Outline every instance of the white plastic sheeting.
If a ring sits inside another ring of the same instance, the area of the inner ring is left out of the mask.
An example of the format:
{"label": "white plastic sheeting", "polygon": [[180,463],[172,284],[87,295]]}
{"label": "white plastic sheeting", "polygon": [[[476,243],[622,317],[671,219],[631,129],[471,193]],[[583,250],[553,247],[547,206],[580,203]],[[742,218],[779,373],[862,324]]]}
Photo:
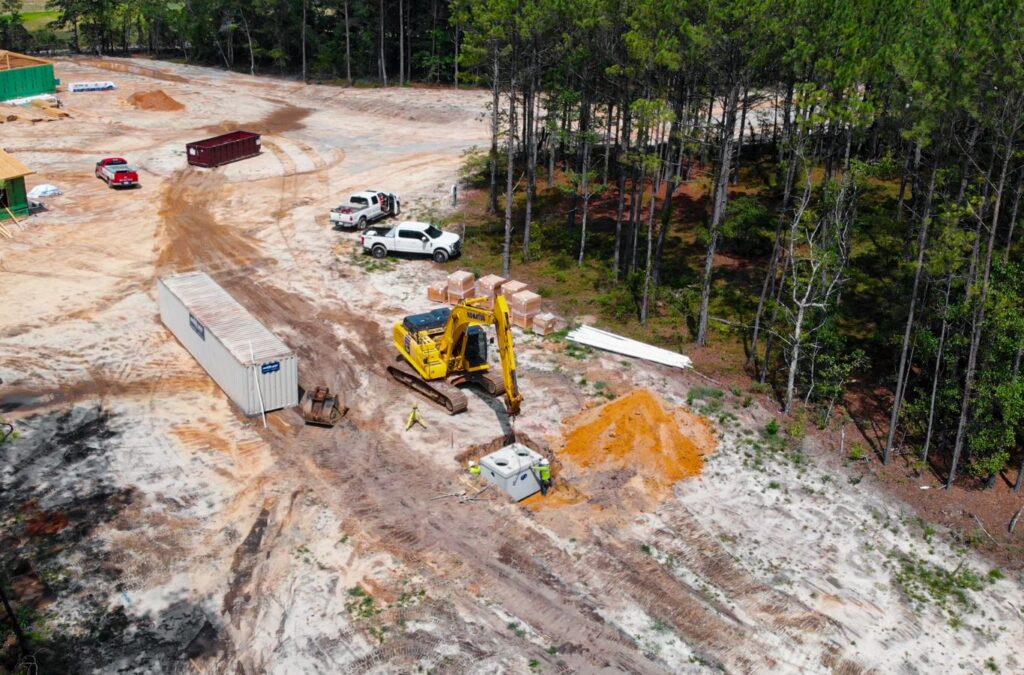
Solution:
{"label": "white plastic sheeting", "polygon": [[63,192],[55,186],[48,184],[42,184],[34,187],[28,192],[28,197],[34,199],[49,197],[60,196]]}
{"label": "white plastic sheeting", "polygon": [[679,368],[687,368],[692,367],[692,360],[687,356],[589,326],[582,326],[566,335],[568,340],[603,350]]}

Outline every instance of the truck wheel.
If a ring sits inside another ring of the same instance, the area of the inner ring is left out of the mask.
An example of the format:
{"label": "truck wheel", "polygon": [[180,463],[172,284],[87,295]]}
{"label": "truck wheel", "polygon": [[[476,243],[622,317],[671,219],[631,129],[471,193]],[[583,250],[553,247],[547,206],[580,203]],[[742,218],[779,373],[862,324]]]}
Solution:
{"label": "truck wheel", "polygon": [[387,249],[383,245],[377,244],[371,248],[371,253],[374,258],[381,259],[385,258],[387,255]]}
{"label": "truck wheel", "polygon": [[436,249],[433,253],[432,257],[435,262],[440,263],[445,263],[449,259],[449,255],[447,251],[443,249]]}
{"label": "truck wheel", "polygon": [[367,226],[367,221],[365,217],[365,216],[360,218],[357,224],[357,228],[360,230],[364,230]]}

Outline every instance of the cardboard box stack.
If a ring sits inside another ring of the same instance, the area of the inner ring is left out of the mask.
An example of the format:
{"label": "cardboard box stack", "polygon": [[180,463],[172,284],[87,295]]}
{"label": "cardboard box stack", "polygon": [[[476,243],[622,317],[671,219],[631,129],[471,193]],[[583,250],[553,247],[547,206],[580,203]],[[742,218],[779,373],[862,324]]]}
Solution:
{"label": "cardboard box stack", "polygon": [[447,295],[448,285],[447,281],[438,281],[429,285],[427,289],[427,296],[429,300],[436,302],[447,303],[448,299]]}
{"label": "cardboard box stack", "polygon": [[468,298],[473,297],[475,289],[475,275],[470,272],[461,270],[453,273],[448,276],[447,290],[447,299],[449,304],[456,305],[461,301]]}
{"label": "cardboard box stack", "polygon": [[504,296],[511,302],[511,297],[516,294],[521,292],[527,290],[527,284],[513,280],[508,280],[503,283],[500,289],[500,294]]}
{"label": "cardboard box stack", "polygon": [[484,306],[493,310],[495,297],[499,294],[502,285],[506,283],[506,278],[491,274],[478,279],[476,283],[476,297],[486,297],[487,301]]}
{"label": "cardboard box stack", "polygon": [[534,292],[524,290],[508,298],[509,301],[513,324],[527,330],[532,327],[534,317],[540,312],[542,297]]}
{"label": "cardboard box stack", "polygon": [[566,327],[567,323],[560,317],[550,312],[546,312],[535,315],[533,319],[532,329],[536,333],[543,336],[553,333]]}

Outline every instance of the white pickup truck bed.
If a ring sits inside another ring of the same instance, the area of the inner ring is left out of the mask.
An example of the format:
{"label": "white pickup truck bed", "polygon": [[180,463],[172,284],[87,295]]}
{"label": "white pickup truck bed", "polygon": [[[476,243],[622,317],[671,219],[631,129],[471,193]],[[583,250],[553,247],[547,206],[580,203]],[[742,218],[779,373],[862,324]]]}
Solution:
{"label": "white pickup truck bed", "polygon": [[367,225],[390,215],[397,215],[401,208],[400,200],[396,194],[375,190],[367,190],[351,195],[348,203],[342,204],[331,210],[330,221],[335,228],[350,227],[365,229]]}

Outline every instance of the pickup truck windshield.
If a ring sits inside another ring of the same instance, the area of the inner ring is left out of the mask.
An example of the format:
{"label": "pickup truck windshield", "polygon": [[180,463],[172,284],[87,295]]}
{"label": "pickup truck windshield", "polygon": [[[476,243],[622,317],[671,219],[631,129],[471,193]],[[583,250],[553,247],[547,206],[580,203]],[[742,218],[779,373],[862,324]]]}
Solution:
{"label": "pickup truck windshield", "polygon": [[368,201],[365,197],[353,196],[350,199],[350,203],[366,207],[368,205]]}
{"label": "pickup truck windshield", "polygon": [[442,231],[432,225],[425,230],[426,234],[432,239],[436,239],[442,235]]}

